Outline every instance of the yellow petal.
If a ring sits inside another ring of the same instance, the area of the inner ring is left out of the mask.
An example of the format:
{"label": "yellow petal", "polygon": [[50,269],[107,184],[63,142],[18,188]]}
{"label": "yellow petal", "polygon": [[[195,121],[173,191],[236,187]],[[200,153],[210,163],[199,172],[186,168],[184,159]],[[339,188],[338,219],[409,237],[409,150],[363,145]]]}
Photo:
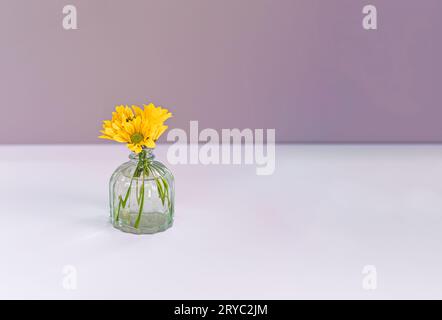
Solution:
{"label": "yellow petal", "polygon": [[105,128],[104,130],[104,134],[111,136],[113,136],[115,133],[113,129],[109,128]]}
{"label": "yellow petal", "polygon": [[145,147],[151,148],[155,148],[156,146],[155,142],[151,139],[148,139],[145,144],[147,146]]}
{"label": "yellow petal", "polygon": [[140,132],[141,130],[141,121],[142,121],[141,117],[136,117],[133,122],[133,124],[135,132]]}
{"label": "yellow petal", "polygon": [[116,135],[113,137],[115,141],[122,143],[124,143],[129,142],[127,141],[129,140],[125,139],[119,135]]}
{"label": "yellow petal", "polygon": [[98,138],[110,140],[114,140],[110,137],[105,135],[101,135],[103,136],[99,136]]}
{"label": "yellow petal", "polygon": [[135,132],[133,124],[131,122],[127,122],[123,124],[126,131],[129,135],[131,135]]}
{"label": "yellow petal", "polygon": [[127,147],[132,151],[138,154],[139,153],[142,151],[142,147],[139,145],[131,144],[127,144]]}
{"label": "yellow petal", "polygon": [[141,116],[143,115],[143,111],[140,107],[136,105],[132,105],[132,109],[133,109],[136,116]]}

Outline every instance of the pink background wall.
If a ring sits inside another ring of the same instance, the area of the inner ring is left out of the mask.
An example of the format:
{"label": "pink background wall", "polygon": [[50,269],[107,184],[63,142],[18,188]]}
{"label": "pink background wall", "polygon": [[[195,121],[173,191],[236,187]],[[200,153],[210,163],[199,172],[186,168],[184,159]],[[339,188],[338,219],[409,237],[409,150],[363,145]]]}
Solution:
{"label": "pink background wall", "polygon": [[[186,129],[190,120],[199,120],[200,127],[223,128],[276,128],[278,141],[285,142],[442,142],[441,108],[442,40],[442,0],[213,0],[71,0],[67,1],[53,0],[0,0],[0,143],[96,143],[102,119],[108,118],[115,104],[154,101],[170,108],[176,115],[169,125]],[[379,14],[379,31],[362,30],[362,6],[375,3]],[[79,30],[67,31],[62,28],[62,7],[67,4],[75,4],[78,10]]]}

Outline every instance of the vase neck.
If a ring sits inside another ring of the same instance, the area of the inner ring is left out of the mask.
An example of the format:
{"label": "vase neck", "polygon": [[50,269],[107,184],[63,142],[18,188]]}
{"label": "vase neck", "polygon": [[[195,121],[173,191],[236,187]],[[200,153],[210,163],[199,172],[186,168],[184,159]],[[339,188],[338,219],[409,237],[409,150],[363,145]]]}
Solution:
{"label": "vase neck", "polygon": [[136,154],[137,153],[131,153],[129,156],[129,158],[133,161],[137,162],[141,160],[149,161],[153,161],[155,157],[153,153],[153,149],[151,149],[145,148],[147,149],[143,149],[140,153]]}

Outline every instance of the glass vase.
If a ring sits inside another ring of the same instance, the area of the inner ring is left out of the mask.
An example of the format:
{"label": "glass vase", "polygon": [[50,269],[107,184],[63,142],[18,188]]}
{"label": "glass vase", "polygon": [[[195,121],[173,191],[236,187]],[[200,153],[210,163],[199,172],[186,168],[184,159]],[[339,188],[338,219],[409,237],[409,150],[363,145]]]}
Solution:
{"label": "glass vase", "polygon": [[153,149],[144,149],[138,154],[133,153],[129,156],[130,160],[118,167],[112,176],[110,182],[110,213],[111,221],[114,227],[122,231],[137,234],[151,234],[163,231],[171,227],[173,223],[174,211],[174,179],[172,174],[168,168],[159,161],[154,161]]}

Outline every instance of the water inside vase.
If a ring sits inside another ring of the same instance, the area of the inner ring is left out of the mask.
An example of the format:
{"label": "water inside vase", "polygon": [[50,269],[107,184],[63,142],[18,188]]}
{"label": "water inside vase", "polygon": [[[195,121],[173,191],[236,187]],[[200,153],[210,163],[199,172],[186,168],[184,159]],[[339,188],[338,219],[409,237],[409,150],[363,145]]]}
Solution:
{"label": "water inside vase", "polygon": [[115,227],[123,231],[137,234],[144,233],[154,233],[163,231],[169,228],[171,224],[168,218],[168,215],[160,212],[156,212],[144,213],[141,216],[139,226],[138,228],[134,228],[135,223],[138,217],[138,212],[131,212],[127,210],[122,210],[120,221],[115,223]]}

